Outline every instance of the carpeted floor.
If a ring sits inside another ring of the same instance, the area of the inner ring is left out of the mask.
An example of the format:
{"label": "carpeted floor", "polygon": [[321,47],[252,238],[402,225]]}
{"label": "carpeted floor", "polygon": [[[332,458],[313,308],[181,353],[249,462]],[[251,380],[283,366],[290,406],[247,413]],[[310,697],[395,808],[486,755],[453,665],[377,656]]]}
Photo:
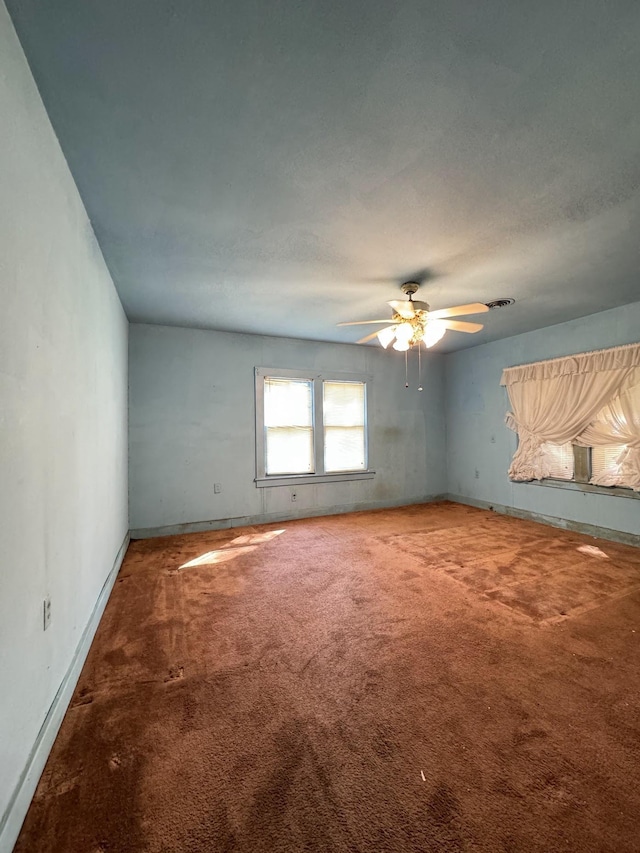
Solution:
{"label": "carpeted floor", "polygon": [[408,851],[639,853],[640,841],[640,550],[449,503],[443,503],[135,542],[131,544],[76,691],[16,847],[17,853],[290,853],[404,853]]}

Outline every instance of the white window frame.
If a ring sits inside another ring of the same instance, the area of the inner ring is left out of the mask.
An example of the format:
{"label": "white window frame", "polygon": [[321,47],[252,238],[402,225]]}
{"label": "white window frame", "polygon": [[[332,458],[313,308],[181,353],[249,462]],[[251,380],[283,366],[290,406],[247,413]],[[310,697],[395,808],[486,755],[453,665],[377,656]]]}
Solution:
{"label": "white window frame", "polygon": [[[334,371],[320,373],[313,371],[278,368],[255,367],[255,403],[256,425],[255,439],[256,453],[256,487],[261,488],[267,487],[317,483],[326,483],[372,479],[376,472],[370,468],[370,454],[369,431],[371,404],[371,376],[367,374]],[[264,381],[265,377],[311,381],[313,389],[313,431],[315,474],[267,475],[265,463],[264,404]],[[364,470],[326,473],[324,467],[323,385],[325,381],[348,382],[357,382],[365,384],[365,460],[368,467]]]}

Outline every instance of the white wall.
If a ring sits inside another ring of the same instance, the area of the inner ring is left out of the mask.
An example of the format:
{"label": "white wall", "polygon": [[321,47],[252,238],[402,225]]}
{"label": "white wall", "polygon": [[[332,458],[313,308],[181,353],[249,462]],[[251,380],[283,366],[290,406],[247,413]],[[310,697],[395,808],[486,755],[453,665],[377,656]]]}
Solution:
{"label": "white wall", "polygon": [[509,408],[506,390],[499,384],[503,368],[511,366],[576,353],[640,341],[640,302],[448,355],[446,361],[448,490],[453,495],[542,515],[633,534],[640,534],[640,500],[555,488],[543,485],[511,482],[506,474],[517,443],[516,435],[504,425],[504,417]]}
{"label": "white wall", "polygon": [[[422,361],[425,367],[424,392],[416,391],[416,364],[411,365],[412,388],[405,389],[403,355],[368,346],[340,345],[229,333],[132,324],[130,328],[130,491],[132,536],[156,528],[171,528],[181,524],[231,519],[246,521],[420,501],[445,492],[443,357],[431,353]],[[297,503],[291,504],[290,487],[255,488],[254,370],[255,366],[363,372],[372,374],[372,410],[370,432],[370,463],[377,473],[374,480],[297,486]],[[214,495],[214,481],[222,484],[222,492]]]}
{"label": "white wall", "polygon": [[[71,666],[80,639],[127,532],[126,402],[127,322],[75,186],[43,106],[4,5],[0,2],[0,612],[0,850],[10,849],[21,804],[9,808],[50,707]],[[42,601],[48,594],[52,601],[52,623],[43,631]]]}

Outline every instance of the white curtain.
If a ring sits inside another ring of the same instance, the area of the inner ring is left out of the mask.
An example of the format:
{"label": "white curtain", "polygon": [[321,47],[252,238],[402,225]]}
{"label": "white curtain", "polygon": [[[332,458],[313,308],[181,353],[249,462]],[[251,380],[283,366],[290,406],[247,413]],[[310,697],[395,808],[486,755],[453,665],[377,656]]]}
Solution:
{"label": "white curtain", "polygon": [[627,346],[510,368],[503,371],[501,384],[506,385],[513,412],[507,413],[506,424],[518,433],[519,443],[509,470],[510,479],[521,481],[549,477],[550,463],[545,443],[560,444],[576,440],[596,418],[602,409],[640,380],[640,343]]}
{"label": "white curtain", "polygon": [[640,369],[637,369],[633,378],[633,386],[605,406],[598,414],[596,418],[576,440],[576,444],[589,447],[619,445],[624,445],[624,449],[609,465],[590,481],[595,485],[628,487],[640,492]]}

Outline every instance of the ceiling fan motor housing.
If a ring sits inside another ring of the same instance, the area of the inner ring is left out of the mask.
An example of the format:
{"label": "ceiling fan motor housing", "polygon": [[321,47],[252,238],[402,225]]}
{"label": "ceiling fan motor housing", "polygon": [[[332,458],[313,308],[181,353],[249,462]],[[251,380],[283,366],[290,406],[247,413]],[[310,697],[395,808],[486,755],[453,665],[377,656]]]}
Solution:
{"label": "ceiling fan motor housing", "polygon": [[431,309],[427,302],[423,302],[413,303],[413,295],[418,291],[420,286],[418,282],[413,281],[409,281],[401,284],[401,289],[404,294],[408,296],[410,305],[414,305],[415,312],[419,311],[427,312]]}

